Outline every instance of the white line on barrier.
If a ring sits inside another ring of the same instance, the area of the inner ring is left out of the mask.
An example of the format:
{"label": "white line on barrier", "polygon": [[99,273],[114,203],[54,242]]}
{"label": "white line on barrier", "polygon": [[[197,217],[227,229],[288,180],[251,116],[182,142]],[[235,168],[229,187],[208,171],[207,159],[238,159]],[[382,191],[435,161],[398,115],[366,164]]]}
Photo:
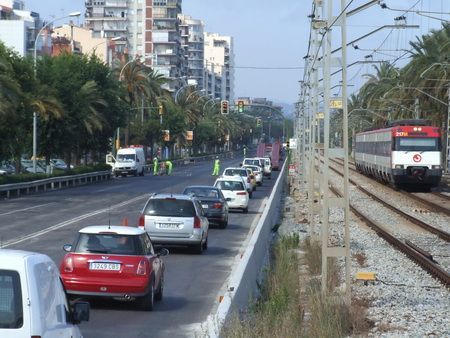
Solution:
{"label": "white line on barrier", "polygon": [[145,198],[148,198],[149,194],[145,194],[134,198],[130,200],[117,204],[107,208],[100,209],[84,215],[81,215],[72,219],[62,222],[44,229],[19,238],[12,239],[8,241],[4,242],[2,246],[3,248],[17,244],[40,236],[50,232],[64,227],[77,222],[85,219],[102,213],[109,212],[110,210],[119,208],[124,206],[138,201]]}
{"label": "white line on barrier", "polygon": [[0,214],[0,216],[3,216],[13,214],[19,212],[25,211],[37,208],[48,205],[55,203],[53,202],[49,202],[51,203],[47,203],[40,205],[38,205],[26,208],[15,210],[8,212],[7,212]]}

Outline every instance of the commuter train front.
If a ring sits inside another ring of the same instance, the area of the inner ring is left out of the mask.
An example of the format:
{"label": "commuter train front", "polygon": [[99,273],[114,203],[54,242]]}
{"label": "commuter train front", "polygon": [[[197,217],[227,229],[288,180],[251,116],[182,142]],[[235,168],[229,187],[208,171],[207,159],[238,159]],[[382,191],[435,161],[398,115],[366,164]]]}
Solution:
{"label": "commuter train front", "polygon": [[442,174],[441,149],[441,136],[440,129],[429,125],[429,121],[421,120],[403,120],[391,122],[387,128],[361,132],[356,135],[355,150],[355,162],[358,171],[396,186],[409,186],[434,187],[439,184]]}

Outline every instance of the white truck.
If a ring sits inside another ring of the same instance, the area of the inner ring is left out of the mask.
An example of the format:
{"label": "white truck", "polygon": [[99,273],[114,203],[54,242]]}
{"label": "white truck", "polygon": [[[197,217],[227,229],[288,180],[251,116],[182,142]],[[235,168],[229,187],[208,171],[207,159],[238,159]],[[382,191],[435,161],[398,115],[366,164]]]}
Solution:
{"label": "white truck", "polygon": [[120,148],[117,152],[116,158],[111,154],[106,154],[106,163],[112,167],[113,174],[117,177],[120,175],[124,177],[127,175],[131,175],[138,176],[136,175],[144,176],[145,168],[145,158],[144,151],[142,146],[132,146],[127,148]]}
{"label": "white truck", "polygon": [[18,250],[0,249],[0,337],[17,338],[27,337],[58,338],[64,337],[83,338],[82,334],[76,324],[89,319],[89,302],[76,302],[70,307],[60,279],[59,270],[51,258],[43,254]]}

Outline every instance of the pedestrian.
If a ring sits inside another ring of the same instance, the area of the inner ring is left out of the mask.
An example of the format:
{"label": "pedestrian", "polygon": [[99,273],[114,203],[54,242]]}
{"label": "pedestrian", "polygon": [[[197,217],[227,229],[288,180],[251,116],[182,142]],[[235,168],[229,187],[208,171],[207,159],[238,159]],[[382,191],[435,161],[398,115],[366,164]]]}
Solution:
{"label": "pedestrian", "polygon": [[172,167],[173,165],[171,161],[169,160],[167,160],[166,163],[167,175],[171,175],[172,171]]}
{"label": "pedestrian", "polygon": [[220,161],[217,155],[216,158],[214,162],[213,172],[212,174],[213,176],[217,176],[219,175],[220,167]]}
{"label": "pedestrian", "polygon": [[247,148],[244,144],[243,150],[243,154],[245,158],[247,153]]}
{"label": "pedestrian", "polygon": [[158,158],[156,155],[153,160],[153,172],[155,176],[158,175],[158,168],[159,170],[158,162]]}

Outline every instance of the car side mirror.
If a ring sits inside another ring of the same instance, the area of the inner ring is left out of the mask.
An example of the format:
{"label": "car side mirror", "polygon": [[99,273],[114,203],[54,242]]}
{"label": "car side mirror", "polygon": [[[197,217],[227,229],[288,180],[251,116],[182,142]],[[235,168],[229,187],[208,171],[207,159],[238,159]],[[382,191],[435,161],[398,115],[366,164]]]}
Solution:
{"label": "car side mirror", "polygon": [[228,202],[232,200],[231,198],[226,198],[227,203]]}
{"label": "car side mirror", "polygon": [[72,246],[71,244],[66,244],[63,246],[63,250],[67,252],[71,252]]}
{"label": "car side mirror", "polygon": [[169,255],[169,250],[165,248],[161,248],[156,252],[157,256],[162,257],[160,256],[165,256]]}
{"label": "car side mirror", "polygon": [[90,306],[89,302],[84,302],[78,301],[73,304],[72,319],[72,323],[74,324],[78,324],[83,321],[89,321],[90,313]]}

